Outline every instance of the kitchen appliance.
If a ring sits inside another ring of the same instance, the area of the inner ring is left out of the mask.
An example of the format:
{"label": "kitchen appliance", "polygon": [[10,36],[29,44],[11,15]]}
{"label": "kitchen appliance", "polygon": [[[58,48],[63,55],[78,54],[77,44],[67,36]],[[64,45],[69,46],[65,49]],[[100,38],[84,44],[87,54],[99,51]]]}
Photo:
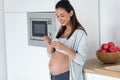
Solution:
{"label": "kitchen appliance", "polygon": [[46,36],[44,35],[51,37],[52,38],[53,37],[56,30],[56,17],[55,12],[29,12],[27,13],[28,21],[28,39],[29,45],[37,46],[46,47],[46,43],[45,45],[43,41],[43,36]]}

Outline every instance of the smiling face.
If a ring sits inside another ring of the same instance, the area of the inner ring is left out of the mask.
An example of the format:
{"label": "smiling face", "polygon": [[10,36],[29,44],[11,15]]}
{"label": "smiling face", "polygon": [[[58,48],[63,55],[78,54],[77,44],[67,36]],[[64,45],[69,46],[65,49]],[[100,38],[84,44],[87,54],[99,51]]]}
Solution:
{"label": "smiling face", "polygon": [[61,24],[61,26],[66,26],[70,25],[70,19],[72,15],[72,10],[69,14],[65,9],[61,8],[57,8],[56,10],[56,14],[58,19]]}

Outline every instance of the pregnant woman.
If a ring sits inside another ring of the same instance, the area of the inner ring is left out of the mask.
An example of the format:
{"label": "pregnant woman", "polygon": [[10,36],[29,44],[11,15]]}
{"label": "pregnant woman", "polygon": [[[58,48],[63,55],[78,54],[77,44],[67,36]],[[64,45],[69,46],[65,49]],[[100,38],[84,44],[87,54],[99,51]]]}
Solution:
{"label": "pregnant woman", "polygon": [[68,0],[60,0],[56,5],[55,7],[56,11],[56,15],[61,25],[60,29],[57,31],[53,39],[52,39],[48,36],[44,36],[44,44],[45,42],[48,46],[47,50],[49,55],[50,55],[49,68],[51,76],[51,80],[83,80],[83,71],[82,73],[83,66],[86,60],[87,52],[88,43],[87,42],[87,34],[84,28],[79,22],[76,17],[75,11],[74,10],[72,6]]}

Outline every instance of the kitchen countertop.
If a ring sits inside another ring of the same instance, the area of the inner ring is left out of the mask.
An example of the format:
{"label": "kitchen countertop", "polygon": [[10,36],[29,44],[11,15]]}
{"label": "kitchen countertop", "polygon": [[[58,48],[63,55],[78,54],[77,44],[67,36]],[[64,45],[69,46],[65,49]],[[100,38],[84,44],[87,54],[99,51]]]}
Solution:
{"label": "kitchen countertop", "polygon": [[105,69],[105,67],[114,66],[116,65],[120,65],[120,59],[117,63],[113,64],[104,64],[97,59],[91,59],[87,60],[84,66],[84,72],[90,73],[99,74],[101,75],[113,77],[120,78],[120,71],[116,71],[110,70]]}

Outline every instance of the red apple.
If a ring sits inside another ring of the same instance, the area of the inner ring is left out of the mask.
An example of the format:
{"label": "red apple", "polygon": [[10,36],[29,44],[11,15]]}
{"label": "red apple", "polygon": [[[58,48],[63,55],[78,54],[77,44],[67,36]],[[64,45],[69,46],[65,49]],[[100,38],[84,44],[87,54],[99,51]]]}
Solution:
{"label": "red apple", "polygon": [[112,47],[109,48],[109,52],[117,52],[118,51],[117,48],[112,46]]}
{"label": "red apple", "polygon": [[114,42],[108,42],[108,46],[110,47],[114,47],[115,46]]}
{"label": "red apple", "polygon": [[107,45],[109,44],[103,43],[101,46],[102,51],[103,50],[107,50],[109,46]]}
{"label": "red apple", "polygon": [[118,47],[116,47],[117,51],[120,52],[120,48]]}
{"label": "red apple", "polygon": [[120,53],[120,49],[119,47],[119,51]]}
{"label": "red apple", "polygon": [[101,50],[102,53],[106,53],[108,51],[104,49]]}

